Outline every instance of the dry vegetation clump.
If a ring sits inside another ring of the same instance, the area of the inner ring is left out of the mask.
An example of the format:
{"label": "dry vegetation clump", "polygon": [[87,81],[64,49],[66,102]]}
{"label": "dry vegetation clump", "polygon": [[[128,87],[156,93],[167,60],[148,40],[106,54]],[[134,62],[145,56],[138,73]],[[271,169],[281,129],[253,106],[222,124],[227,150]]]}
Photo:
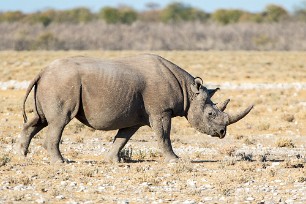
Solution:
{"label": "dry vegetation clump", "polygon": [[[232,24],[224,26],[214,23],[190,22],[184,22],[173,24],[166,24],[159,22],[145,23],[147,22],[138,22],[132,25],[115,24],[111,25],[105,23],[101,21],[96,21],[83,24],[71,24],[67,23],[57,24],[52,24],[46,27],[42,25],[36,24],[31,25],[22,23],[1,23],[0,28],[2,39],[0,43],[0,50],[101,50],[99,49],[108,50],[305,50],[305,29],[299,29],[305,27],[305,22],[255,23],[246,23]],[[266,61],[265,66],[273,65],[273,61]],[[244,78],[251,78],[252,74],[243,74]],[[167,32],[167,36],[162,34]],[[73,37],[70,33],[74,33]],[[103,37],[107,33],[107,37]]]}
{"label": "dry vegetation clump", "polygon": [[285,147],[294,148],[295,146],[295,145],[292,140],[292,139],[285,138],[281,138],[277,140],[275,144],[277,147]]}
{"label": "dry vegetation clump", "polygon": [[295,120],[295,116],[292,114],[284,114],[283,116],[282,114],[282,119],[287,122],[293,122]]}
{"label": "dry vegetation clump", "polygon": [[1,155],[0,158],[0,167],[4,166],[5,165],[11,161],[11,159],[8,154],[3,154],[5,155]]}
{"label": "dry vegetation clump", "polygon": [[222,154],[229,156],[234,156],[237,149],[237,148],[238,147],[234,146],[229,145],[231,146],[226,146],[219,149],[219,152]]}

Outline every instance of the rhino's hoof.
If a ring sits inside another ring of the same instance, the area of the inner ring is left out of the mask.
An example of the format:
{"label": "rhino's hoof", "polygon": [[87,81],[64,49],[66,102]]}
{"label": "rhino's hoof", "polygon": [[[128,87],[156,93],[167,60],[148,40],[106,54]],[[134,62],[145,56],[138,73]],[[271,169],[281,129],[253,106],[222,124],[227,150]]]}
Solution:
{"label": "rhino's hoof", "polygon": [[28,151],[24,149],[22,144],[17,143],[14,148],[14,153],[17,155],[24,157],[26,157],[26,156],[28,152]]}
{"label": "rhino's hoof", "polygon": [[180,158],[177,156],[173,156],[169,157],[166,157],[164,161],[168,163],[175,163],[179,162]]}
{"label": "rhino's hoof", "polygon": [[119,163],[120,161],[119,157],[117,156],[106,156],[105,161],[109,163]]}
{"label": "rhino's hoof", "polygon": [[115,154],[116,155],[108,153],[109,154],[105,155],[105,159],[104,160],[109,163],[119,163],[120,161],[120,160],[119,156]]}
{"label": "rhino's hoof", "polygon": [[69,161],[63,158],[54,158],[56,157],[52,158],[50,161],[50,164],[56,164],[69,163],[66,161]]}

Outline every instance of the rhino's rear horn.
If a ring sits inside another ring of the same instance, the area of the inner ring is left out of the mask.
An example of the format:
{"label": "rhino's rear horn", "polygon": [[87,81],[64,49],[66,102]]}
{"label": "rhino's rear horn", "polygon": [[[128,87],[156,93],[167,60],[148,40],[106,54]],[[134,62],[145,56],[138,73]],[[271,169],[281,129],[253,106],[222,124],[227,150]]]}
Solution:
{"label": "rhino's rear horn", "polygon": [[249,106],[248,108],[241,112],[235,115],[229,115],[229,121],[228,125],[235,123],[243,118],[252,110],[253,106],[253,105]]}
{"label": "rhino's rear horn", "polygon": [[222,104],[219,104],[221,105],[217,107],[223,112],[226,108],[227,106],[230,101],[230,99],[225,100]]}
{"label": "rhino's rear horn", "polygon": [[210,98],[219,90],[220,90],[220,88],[216,88],[214,89],[208,89],[208,94]]}

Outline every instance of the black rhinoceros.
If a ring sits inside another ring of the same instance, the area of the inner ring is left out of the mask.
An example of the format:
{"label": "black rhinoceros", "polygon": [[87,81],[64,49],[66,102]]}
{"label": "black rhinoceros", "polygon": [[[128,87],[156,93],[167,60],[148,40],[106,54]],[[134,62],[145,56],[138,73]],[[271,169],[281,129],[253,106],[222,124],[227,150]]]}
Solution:
{"label": "black rhinoceros", "polygon": [[[65,162],[59,150],[59,145],[64,128],[74,117],[89,127],[99,130],[119,130],[115,137],[112,147],[107,156],[109,161],[119,161],[119,153],[134,133],[142,126],[147,125],[151,127],[157,136],[158,143],[167,161],[175,161],[178,157],[173,151],[170,139],[171,118],[178,116],[184,116],[194,128],[203,133],[221,138],[225,138],[227,126],[238,121],[247,115],[253,106],[235,115],[230,115],[223,112],[229,100],[225,101],[221,106],[217,107],[210,99],[217,89],[208,89],[203,86],[201,78],[195,78],[173,63],[159,56],[146,54],[138,56],[111,60],[103,60],[85,57],[72,57],[56,60],[40,72],[30,84],[26,92],[23,105],[24,126],[16,145],[18,153],[26,156],[30,142],[34,135],[48,125],[48,130],[44,146],[47,150],[53,162]],[[25,102],[34,85],[35,117],[28,122],[25,112]]]}

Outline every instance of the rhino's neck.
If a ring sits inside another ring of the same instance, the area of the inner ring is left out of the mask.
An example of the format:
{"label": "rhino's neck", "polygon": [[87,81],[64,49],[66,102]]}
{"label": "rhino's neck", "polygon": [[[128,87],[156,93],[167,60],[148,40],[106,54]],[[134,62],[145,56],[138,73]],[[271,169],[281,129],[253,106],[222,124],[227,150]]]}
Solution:
{"label": "rhino's neck", "polygon": [[183,100],[183,105],[181,110],[180,113],[177,113],[177,116],[182,116],[186,117],[190,106],[190,99],[192,99],[194,94],[192,93],[190,88],[193,83],[194,79],[190,74],[181,68],[169,61],[165,59],[164,63],[171,71],[175,76],[180,86],[182,92]]}

